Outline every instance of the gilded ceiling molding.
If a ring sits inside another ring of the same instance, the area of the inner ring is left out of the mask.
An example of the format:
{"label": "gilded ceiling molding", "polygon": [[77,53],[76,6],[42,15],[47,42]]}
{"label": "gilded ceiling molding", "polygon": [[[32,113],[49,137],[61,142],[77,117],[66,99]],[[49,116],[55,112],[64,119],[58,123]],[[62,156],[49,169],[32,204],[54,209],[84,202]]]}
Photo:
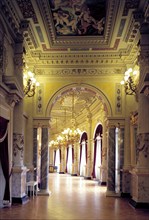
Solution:
{"label": "gilded ceiling molding", "polygon": [[35,50],[38,46],[38,44],[33,30],[29,20],[23,20],[22,22],[21,20],[20,28],[23,33],[24,40],[26,44],[26,50]]}
{"label": "gilded ceiling molding", "polygon": [[75,76],[88,77],[92,76],[96,77],[103,76],[101,77],[111,76],[111,74],[114,78],[114,75],[121,75],[122,72],[124,72],[124,68],[115,68],[111,69],[111,65],[110,67],[105,69],[104,67],[103,69],[93,68],[88,69],[82,68],[71,68],[55,69],[45,70],[41,68],[42,69],[38,69],[38,66],[37,68],[35,72],[37,73],[35,74],[40,76],[43,75],[54,77],[53,76],[57,78],[58,77]]}
{"label": "gilded ceiling molding", "polygon": [[52,17],[52,15],[50,11],[50,7],[47,0],[38,0],[38,3],[40,7],[42,14],[44,15],[45,21],[47,24],[47,25],[46,29],[49,34],[50,45],[51,49],[53,47],[62,47],[67,44],[68,47],[74,46],[74,42],[76,46],[76,47],[81,46],[85,47],[86,46],[92,45],[93,48],[95,44],[97,48],[97,45],[103,45],[103,48],[104,46],[109,44],[110,36],[110,32],[111,34],[113,28],[112,21],[115,19],[116,13],[115,13],[118,8],[118,4],[115,4],[115,1],[117,0],[112,0],[108,1],[109,15],[108,13],[105,29],[105,34],[104,38],[102,37],[97,38],[97,37],[90,39],[90,37],[84,37],[86,38],[78,37],[74,37],[74,41],[72,37],[68,40],[67,41],[68,37],[65,39],[65,37],[61,38],[62,37],[56,37],[54,25],[51,21],[53,20]]}
{"label": "gilded ceiling molding", "polygon": [[85,90],[95,94],[96,98],[100,100],[102,102],[104,111],[106,112],[106,115],[112,115],[112,108],[110,103],[106,96],[102,93],[102,91],[95,87],[88,84],[82,83],[75,83],[65,86],[55,93],[51,99],[49,101],[46,108],[45,112],[45,116],[49,116],[52,109],[55,104],[59,98],[70,90]]}

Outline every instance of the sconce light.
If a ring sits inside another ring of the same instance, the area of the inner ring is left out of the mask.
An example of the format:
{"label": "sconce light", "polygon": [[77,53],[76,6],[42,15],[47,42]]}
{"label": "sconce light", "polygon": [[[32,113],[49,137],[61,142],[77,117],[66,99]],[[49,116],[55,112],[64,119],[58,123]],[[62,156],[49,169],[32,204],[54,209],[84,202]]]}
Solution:
{"label": "sconce light", "polygon": [[123,84],[124,86],[126,95],[135,95],[137,94],[137,90],[138,82],[139,72],[138,67],[133,70],[132,68],[130,68],[124,73],[124,79],[120,82],[122,86]]}
{"label": "sconce light", "polygon": [[39,82],[36,81],[35,74],[30,71],[26,70],[29,68],[27,67],[26,67],[24,72],[23,75],[23,81],[24,91],[24,95],[28,97],[33,97],[35,94],[36,87],[40,85]]}

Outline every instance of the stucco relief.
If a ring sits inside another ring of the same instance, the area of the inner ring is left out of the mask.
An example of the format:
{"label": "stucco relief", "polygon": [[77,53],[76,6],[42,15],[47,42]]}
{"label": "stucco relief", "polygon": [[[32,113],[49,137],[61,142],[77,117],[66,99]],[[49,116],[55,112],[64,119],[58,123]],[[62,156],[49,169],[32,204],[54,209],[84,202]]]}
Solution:
{"label": "stucco relief", "polygon": [[137,138],[137,156],[136,154],[137,159],[137,163],[141,165],[141,164],[145,164],[145,161],[148,160],[149,160],[149,133],[145,133],[143,134],[139,134]]}
{"label": "stucco relief", "polygon": [[13,154],[14,162],[14,166],[18,166],[18,165],[20,166],[21,165],[22,167],[23,163],[23,159],[24,143],[24,136],[22,134],[18,134],[14,133],[13,138],[13,143],[14,141],[13,148]]}

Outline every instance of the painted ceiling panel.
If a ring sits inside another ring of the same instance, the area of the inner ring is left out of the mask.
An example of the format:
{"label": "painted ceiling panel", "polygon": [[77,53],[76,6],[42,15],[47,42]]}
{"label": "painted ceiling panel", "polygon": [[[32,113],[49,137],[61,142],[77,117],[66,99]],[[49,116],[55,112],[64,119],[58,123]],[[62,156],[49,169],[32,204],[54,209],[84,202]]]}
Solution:
{"label": "painted ceiling panel", "polygon": [[56,33],[59,36],[63,35],[68,36],[74,35],[77,36],[92,36],[103,35],[104,31],[105,22],[106,14],[106,0],[58,0],[60,1],[54,0],[49,0],[49,2],[52,14],[55,27]]}

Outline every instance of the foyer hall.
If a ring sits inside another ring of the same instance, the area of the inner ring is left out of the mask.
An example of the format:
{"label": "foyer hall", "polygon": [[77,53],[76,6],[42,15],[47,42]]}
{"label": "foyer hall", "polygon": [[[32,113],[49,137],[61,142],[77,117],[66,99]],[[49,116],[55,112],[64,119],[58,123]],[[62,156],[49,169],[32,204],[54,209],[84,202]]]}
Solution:
{"label": "foyer hall", "polygon": [[68,174],[50,173],[49,176],[49,189],[51,192],[51,196],[41,196],[37,195],[36,197],[29,197],[29,202],[23,205],[15,204],[8,208],[4,208],[0,210],[0,219],[33,219],[64,220],[88,220],[86,219],[93,220],[149,220],[149,210],[145,209],[135,209],[129,204],[128,199],[123,198],[106,197],[106,186],[99,186],[97,181],[91,180],[86,180],[82,177],[78,176],[72,176]]}

